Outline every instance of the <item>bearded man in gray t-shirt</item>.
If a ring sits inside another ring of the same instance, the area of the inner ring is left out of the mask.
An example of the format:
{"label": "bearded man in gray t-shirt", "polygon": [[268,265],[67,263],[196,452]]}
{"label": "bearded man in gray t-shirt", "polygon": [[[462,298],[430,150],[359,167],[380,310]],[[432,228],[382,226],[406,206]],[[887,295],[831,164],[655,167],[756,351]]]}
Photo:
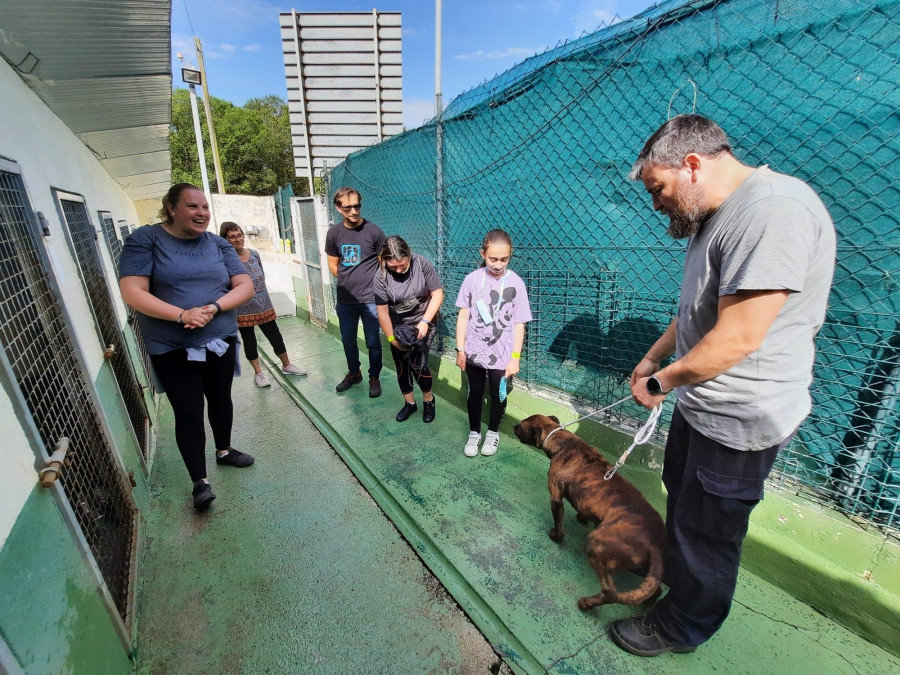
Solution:
{"label": "bearded man in gray t-shirt", "polygon": [[[676,390],[677,401],[666,445],[663,478],[667,491],[668,547],[664,580],[671,589],[649,614],[613,622],[611,636],[620,647],[641,656],[689,652],[710,638],[724,622],[731,605],[750,512],[762,498],[764,483],[781,448],[787,445],[810,409],[809,387],[814,356],[814,339],[823,322],[835,263],[835,230],[827,210],[813,190],[801,180],[771,171],[766,165],[755,169],[736,160],[723,129],[700,115],[680,115],[663,124],[645,144],[630,174],[633,180],[640,179],[651,196],[654,209],[669,217],[669,235],[688,240],[677,316],[630,375],[633,398],[649,409],[662,402],[669,391]],[[661,370],[659,365],[673,353],[677,359]]]}

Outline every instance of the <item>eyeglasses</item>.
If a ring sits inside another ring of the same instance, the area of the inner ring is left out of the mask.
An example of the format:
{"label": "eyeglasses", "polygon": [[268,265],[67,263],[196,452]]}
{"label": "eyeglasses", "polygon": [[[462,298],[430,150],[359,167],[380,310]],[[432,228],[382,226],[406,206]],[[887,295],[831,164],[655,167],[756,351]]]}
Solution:
{"label": "eyeglasses", "polygon": [[339,206],[338,208],[342,210],[343,211],[351,211],[355,210],[357,211],[361,210],[361,204],[357,203],[358,204],[351,205]]}

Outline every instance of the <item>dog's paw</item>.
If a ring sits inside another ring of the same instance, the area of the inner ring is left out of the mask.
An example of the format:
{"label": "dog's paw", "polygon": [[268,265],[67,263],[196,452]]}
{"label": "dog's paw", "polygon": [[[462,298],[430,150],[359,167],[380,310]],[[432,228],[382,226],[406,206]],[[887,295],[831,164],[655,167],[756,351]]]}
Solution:
{"label": "dog's paw", "polygon": [[590,610],[600,605],[605,604],[606,600],[602,591],[600,594],[592,596],[586,596],[579,599],[577,603],[578,608],[583,611]]}
{"label": "dog's paw", "polygon": [[577,513],[576,516],[576,520],[581,524],[586,524],[590,522],[589,518],[587,516],[583,516],[581,513]]}
{"label": "dog's paw", "polygon": [[559,532],[554,528],[548,532],[548,535],[553,541],[558,542],[562,541],[564,537],[564,532]]}

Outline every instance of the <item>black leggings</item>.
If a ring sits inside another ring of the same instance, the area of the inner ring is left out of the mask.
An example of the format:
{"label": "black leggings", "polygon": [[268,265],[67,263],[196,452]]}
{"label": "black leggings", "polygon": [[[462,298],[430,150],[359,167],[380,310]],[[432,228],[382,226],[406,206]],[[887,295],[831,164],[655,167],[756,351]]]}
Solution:
{"label": "black leggings", "polygon": [[[432,374],[428,366],[428,350],[422,355],[417,353],[411,358],[410,353],[391,347],[391,353],[396,366],[397,378],[401,393],[408,394],[413,391],[416,382],[423,393],[429,393],[432,389]],[[419,364],[424,364],[420,369]]]}
{"label": "black leggings", "polygon": [[[286,353],[286,348],[275,319],[257,326],[263,333],[271,345],[276,355],[280,356]],[[255,328],[256,327],[239,327],[239,330],[243,344],[246,357],[250,362],[259,358]]]}
{"label": "black leggings", "polygon": [[483,401],[486,380],[489,384],[491,404],[488,430],[497,432],[506,408],[506,399],[500,402],[500,383],[505,374],[505,370],[493,369],[485,369],[467,362],[465,371],[468,379],[467,411],[471,431],[480,433]]}
{"label": "black leggings", "polygon": [[192,481],[196,481],[206,477],[206,439],[204,423],[204,396],[209,406],[208,417],[213,433],[216,449],[223,450],[230,447],[233,417],[231,390],[235,366],[236,351],[234,338],[228,338],[229,348],[221,358],[207,349],[206,362],[188,361],[186,349],[178,349],[159,355],[151,355],[152,364],[174,411],[176,442]]}

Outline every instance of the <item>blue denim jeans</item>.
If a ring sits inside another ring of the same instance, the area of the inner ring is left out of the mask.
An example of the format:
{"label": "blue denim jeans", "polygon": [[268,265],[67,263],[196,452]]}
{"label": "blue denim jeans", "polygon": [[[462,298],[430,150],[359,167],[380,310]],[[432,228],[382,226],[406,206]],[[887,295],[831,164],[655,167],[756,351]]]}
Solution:
{"label": "blue denim jeans", "polygon": [[338,317],[341,336],[349,373],[355,373],[360,371],[360,360],[357,339],[359,320],[362,320],[364,334],[369,356],[369,378],[379,378],[382,367],[382,347],[379,334],[380,330],[375,303],[351,304],[337,302],[336,313]]}

